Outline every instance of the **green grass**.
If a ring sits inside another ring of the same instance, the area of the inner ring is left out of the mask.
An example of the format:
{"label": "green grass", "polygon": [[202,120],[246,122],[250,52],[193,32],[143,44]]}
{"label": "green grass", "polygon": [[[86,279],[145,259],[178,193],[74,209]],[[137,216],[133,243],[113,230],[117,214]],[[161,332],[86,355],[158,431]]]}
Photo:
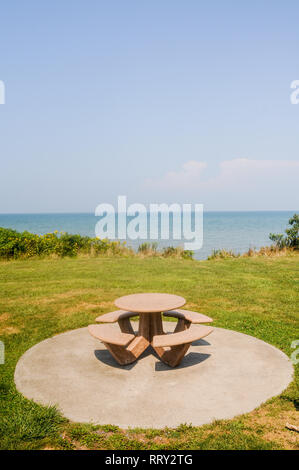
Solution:
{"label": "green grass", "polygon": [[53,408],[46,408],[24,398],[16,391],[13,379],[14,369],[19,358],[31,346],[57,333],[85,326],[92,322],[97,315],[114,309],[113,300],[125,294],[148,291],[173,293],[184,296],[188,301],[186,308],[197,310],[214,318],[214,325],[253,335],[279,348],[288,355],[292,354],[291,342],[299,339],[298,316],[299,290],[299,254],[294,254],[287,256],[225,259],[199,262],[179,259],[103,257],[99,258],[38,259],[18,261],[0,262],[0,338],[5,344],[5,364],[0,366],[0,449],[36,449],[40,448],[75,449],[81,448],[102,449],[263,449],[298,448],[298,434],[285,428],[286,421],[298,425],[298,384],[299,368],[297,364],[295,379],[281,396],[273,399],[252,412],[229,421],[220,421],[200,427],[193,427],[183,423],[177,429],[149,430],[139,429],[123,430],[113,426],[94,426],[68,422]]}

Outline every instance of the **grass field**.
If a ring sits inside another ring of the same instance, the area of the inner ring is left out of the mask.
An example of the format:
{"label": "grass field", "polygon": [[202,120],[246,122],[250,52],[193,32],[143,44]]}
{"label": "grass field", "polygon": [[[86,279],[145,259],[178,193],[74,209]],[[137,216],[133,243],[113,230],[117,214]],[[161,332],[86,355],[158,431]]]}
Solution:
{"label": "grass field", "polygon": [[231,329],[255,336],[277,347],[289,355],[293,352],[291,342],[299,339],[298,311],[299,301],[299,254],[286,256],[226,259],[197,262],[189,260],[152,258],[130,258],[112,257],[14,261],[0,262],[0,339],[5,343],[5,364],[0,365],[0,448],[5,449],[242,449],[298,449],[298,433],[285,428],[287,422],[298,425],[299,389],[299,364],[296,368],[295,380],[281,396],[274,398],[252,412],[229,421],[220,421],[200,427],[193,427],[185,423],[176,429],[150,430],[137,429],[123,430],[105,423],[102,427],[72,423],[63,418],[56,409],[43,407],[24,398],[16,391],[13,379],[14,369],[19,358],[31,346],[60,332],[86,326],[99,314],[114,310],[113,299],[126,294],[147,291],[173,293],[184,296],[188,301],[186,308],[196,310],[213,317],[215,326]]}

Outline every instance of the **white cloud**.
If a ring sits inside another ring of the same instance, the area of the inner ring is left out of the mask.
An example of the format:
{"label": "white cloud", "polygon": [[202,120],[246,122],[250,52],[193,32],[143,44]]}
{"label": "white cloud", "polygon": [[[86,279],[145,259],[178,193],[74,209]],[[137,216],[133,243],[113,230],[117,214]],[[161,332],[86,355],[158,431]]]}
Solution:
{"label": "white cloud", "polygon": [[208,178],[204,178],[204,171],[208,166],[206,162],[200,161],[189,161],[183,164],[180,170],[167,172],[161,179],[147,179],[145,183],[147,187],[155,188],[176,189],[191,189],[212,188],[222,186],[230,186],[232,182],[236,184],[241,181],[245,183],[253,184],[256,180],[263,179],[280,178],[291,171],[299,175],[299,161],[291,160],[254,160],[241,158],[223,161],[219,165],[219,173],[214,177]]}
{"label": "white cloud", "polygon": [[165,176],[160,179],[147,179],[145,182],[145,186],[150,188],[181,189],[187,189],[191,187],[196,188],[201,177],[203,171],[207,165],[205,162],[195,161],[191,160],[183,164],[181,170],[177,171],[172,171],[168,172]]}
{"label": "white cloud", "polygon": [[280,210],[299,207],[298,183],[299,179],[299,161],[293,160],[257,160],[243,158],[221,161],[215,176],[208,176],[205,171],[208,166],[206,162],[200,161],[187,161],[178,171],[170,171],[160,178],[148,180],[144,183],[150,191],[155,190],[155,194],[159,193],[159,198],[170,198],[177,200],[178,193],[181,199],[196,200],[202,202],[209,208],[216,210],[250,210],[267,209]]}
{"label": "white cloud", "polygon": [[203,187],[212,189],[231,188],[239,188],[243,190],[247,187],[254,188],[262,185],[265,189],[269,186],[275,191],[275,184],[280,184],[292,179],[294,178],[295,173],[299,179],[299,161],[291,160],[262,160],[240,159],[234,159],[221,162],[219,166],[220,168],[219,174],[212,178],[203,182]]}

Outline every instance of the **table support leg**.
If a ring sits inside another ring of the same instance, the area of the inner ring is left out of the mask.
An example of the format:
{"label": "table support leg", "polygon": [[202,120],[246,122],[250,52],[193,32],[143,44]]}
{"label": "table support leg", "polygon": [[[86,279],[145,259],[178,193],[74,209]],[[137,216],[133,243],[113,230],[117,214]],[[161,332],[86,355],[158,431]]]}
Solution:
{"label": "table support leg", "polygon": [[121,365],[126,365],[131,363],[135,361],[136,357],[132,353],[122,346],[115,345],[110,343],[103,343],[107,349],[116,361]]}
{"label": "table support leg", "polygon": [[[163,362],[172,367],[176,367],[181,361],[187,352],[191,344],[181,344],[183,345],[173,346],[168,349],[161,347],[154,347],[155,351]],[[155,316],[157,317],[152,316],[152,326],[151,333],[152,331],[151,339],[156,335],[164,334],[162,324],[162,319],[161,314],[154,314],[159,316]],[[179,319],[175,328],[174,333],[186,330],[190,327],[191,323],[183,319]]]}
{"label": "table support leg", "polygon": [[130,352],[134,355],[135,359],[136,360],[147,348],[150,344],[150,342],[145,338],[141,336],[137,336],[127,347],[126,350]]}
{"label": "table support leg", "polygon": [[142,313],[139,316],[139,325],[138,336],[140,336],[144,338],[150,342],[151,340],[151,327],[150,314],[146,314]]}
{"label": "table support leg", "polygon": [[134,356],[135,360],[145,351],[150,344],[150,320],[148,314],[139,314],[139,327],[138,334],[132,342],[127,346],[126,350]]}
{"label": "table support leg", "polygon": [[181,344],[183,345],[176,346],[172,346],[170,350],[166,351],[160,356],[162,361],[166,363],[168,365],[172,367],[176,367],[181,361],[186,354],[191,344]]}
{"label": "table support leg", "polygon": [[[160,313],[154,313],[150,315],[151,327],[151,333],[150,337],[151,341],[155,335],[160,335],[164,334],[162,320],[162,314]],[[153,347],[153,348],[156,352],[161,359],[164,353],[164,348],[158,347]]]}
{"label": "table support leg", "polygon": [[189,328],[191,324],[192,323],[184,319],[178,319],[178,321],[175,329],[174,332],[175,333],[183,331]]}
{"label": "table support leg", "polygon": [[130,334],[134,334],[134,330],[133,329],[129,318],[125,318],[123,319],[119,319],[118,322],[120,329],[122,332]]}

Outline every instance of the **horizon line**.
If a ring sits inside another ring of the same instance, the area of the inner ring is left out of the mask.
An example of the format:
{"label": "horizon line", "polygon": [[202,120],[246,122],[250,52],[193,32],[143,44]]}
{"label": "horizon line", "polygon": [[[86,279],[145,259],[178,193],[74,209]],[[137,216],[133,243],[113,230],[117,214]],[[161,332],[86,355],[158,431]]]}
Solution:
{"label": "horizon line", "polygon": [[[0,212],[0,216],[5,215],[84,215],[93,215],[97,217],[94,212],[69,212],[63,211],[61,212]],[[204,210],[203,213],[246,213],[261,212],[259,213],[268,212],[299,212],[299,210],[291,209],[282,209],[278,210],[274,209],[260,209],[258,210]],[[118,214],[117,210],[114,214]]]}

